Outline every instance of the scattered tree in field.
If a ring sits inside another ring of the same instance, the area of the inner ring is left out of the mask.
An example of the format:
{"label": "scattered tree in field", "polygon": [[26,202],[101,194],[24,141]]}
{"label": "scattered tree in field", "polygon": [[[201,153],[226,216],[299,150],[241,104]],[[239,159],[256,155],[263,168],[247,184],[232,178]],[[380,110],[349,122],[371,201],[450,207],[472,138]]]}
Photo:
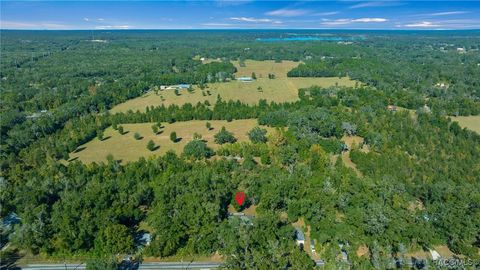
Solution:
{"label": "scattered tree in field", "polygon": [[257,89],[259,92],[263,92],[263,88],[260,86],[258,86]]}
{"label": "scattered tree in field", "polygon": [[154,151],[156,148],[156,146],[154,142],[152,141],[154,140],[150,140],[147,144],[147,149],[151,151]]}
{"label": "scattered tree in field", "polygon": [[174,131],[175,132],[171,132],[170,135],[170,140],[175,143],[178,140],[176,132]]}
{"label": "scattered tree in field", "polygon": [[275,79],[275,74],[273,74],[269,73],[268,76],[269,79]]}
{"label": "scattered tree in field", "polygon": [[218,144],[232,143],[236,142],[236,139],[232,133],[226,130],[227,129],[223,126],[220,131],[216,134],[214,136],[214,141]]}
{"label": "scattered tree in field", "polygon": [[176,96],[180,96],[180,93],[177,87],[174,91],[174,92]]}
{"label": "scattered tree in field", "polygon": [[151,126],[153,133],[156,134],[158,133],[159,129],[157,124],[155,124]]}
{"label": "scattered tree in field", "polygon": [[212,156],[214,152],[213,151],[213,150],[208,147],[207,146],[205,142],[200,140],[193,140],[185,145],[184,150],[183,152],[185,156],[199,160],[200,159],[204,158],[208,158]]}
{"label": "scattered tree in field", "polygon": [[252,79],[256,80],[257,78],[256,74],[254,73],[256,72],[252,72],[252,76],[251,74]]}
{"label": "scattered tree in field", "polygon": [[122,135],[124,134],[124,130],[123,126],[118,126],[117,131],[118,129],[119,134]]}
{"label": "scattered tree in field", "polygon": [[267,140],[266,133],[267,135],[267,130],[259,127],[254,127],[253,129],[248,132],[249,139],[254,143],[265,143]]}
{"label": "scattered tree in field", "polygon": [[202,139],[202,135],[196,132],[193,134],[193,139],[196,140],[201,140]]}
{"label": "scattered tree in field", "polygon": [[102,141],[104,138],[104,134],[103,130],[97,130],[97,136],[98,140]]}
{"label": "scattered tree in field", "polygon": [[135,132],[134,137],[137,141],[138,140],[142,139],[142,136],[137,132]]}
{"label": "scattered tree in field", "polygon": [[118,129],[118,127],[117,123],[113,123],[112,126],[113,129],[116,130]]}
{"label": "scattered tree in field", "polygon": [[212,126],[210,122],[206,122],[206,128],[209,130],[213,129],[212,128]]}

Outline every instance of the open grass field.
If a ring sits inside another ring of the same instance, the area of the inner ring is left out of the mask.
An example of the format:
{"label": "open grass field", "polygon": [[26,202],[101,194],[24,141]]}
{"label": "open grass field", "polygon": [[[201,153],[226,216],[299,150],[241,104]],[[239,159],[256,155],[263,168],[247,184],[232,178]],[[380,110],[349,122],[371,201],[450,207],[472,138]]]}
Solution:
{"label": "open grass field", "polygon": [[476,132],[479,134],[480,134],[480,115],[476,115],[478,116],[464,116],[452,117],[450,118],[454,121],[457,121],[462,128],[466,128]]}
{"label": "open grass field", "polygon": [[[153,123],[123,124],[124,130],[129,133],[121,135],[110,127],[105,130],[104,135],[105,139],[101,141],[96,138],[85,144],[80,146],[77,151],[70,154],[70,160],[79,160],[85,163],[99,162],[106,161],[106,157],[111,153],[116,160],[124,162],[134,161],[142,157],[157,156],[162,155],[168,151],[172,150],[179,154],[183,152],[184,146],[193,139],[193,134],[196,132],[202,135],[202,139],[207,140],[207,145],[213,149],[217,149],[219,145],[215,143],[213,137],[224,125],[228,131],[232,132],[239,142],[248,141],[247,132],[259,124],[256,119],[249,119],[245,120],[236,120],[231,122],[216,120],[209,121],[214,129],[207,131],[206,124],[207,121],[194,121],[178,122],[171,124],[163,124],[162,133],[155,135],[151,128]],[[149,140],[153,140],[159,148],[154,151],[147,150],[146,146]],[[170,139],[170,133],[174,131],[177,133],[177,137],[181,138],[179,142],[173,143]],[[138,132],[143,138],[139,140],[134,139],[135,132]]]}
{"label": "open grass field", "polygon": [[[272,61],[258,61],[246,60],[246,67],[239,67],[237,63],[233,63],[238,67],[237,77],[244,76],[250,76],[252,72],[256,73],[258,80],[251,82],[245,82],[233,81],[222,83],[214,83],[208,84],[208,88],[203,91],[197,87],[194,87],[194,91],[190,93],[185,90],[181,90],[178,96],[171,90],[158,91],[158,95],[154,91],[150,91],[144,95],[115,106],[111,111],[112,113],[125,112],[129,110],[138,111],[136,110],[145,111],[146,107],[163,105],[168,106],[172,104],[181,105],[187,103],[195,104],[208,100],[210,104],[214,104],[219,94],[223,100],[239,100],[245,103],[252,104],[257,104],[260,99],[264,99],[281,103],[284,102],[292,102],[298,100],[298,89],[313,86],[327,87],[336,85],[354,87],[356,82],[347,77],[341,78],[335,77],[313,78],[289,78],[285,76],[287,72],[300,63],[286,60],[279,64]],[[276,79],[268,79],[268,73],[272,73],[276,75]]]}
{"label": "open grass field", "polygon": [[237,69],[236,77],[247,76],[251,76],[254,71],[257,78],[268,78],[268,74],[274,74],[278,78],[286,78],[288,71],[298,66],[302,62],[297,62],[284,60],[280,63],[276,63],[272,60],[261,61],[249,60],[245,60],[245,67],[241,67],[238,61],[232,62]]}

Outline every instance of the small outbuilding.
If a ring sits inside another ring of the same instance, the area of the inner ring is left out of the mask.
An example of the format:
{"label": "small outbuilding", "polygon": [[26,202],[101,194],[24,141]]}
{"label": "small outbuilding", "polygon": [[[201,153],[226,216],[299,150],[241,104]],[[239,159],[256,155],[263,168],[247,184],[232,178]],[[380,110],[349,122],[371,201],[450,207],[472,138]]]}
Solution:
{"label": "small outbuilding", "polygon": [[394,105],[388,105],[387,108],[387,110],[394,112],[398,111],[397,110],[397,107]]}
{"label": "small outbuilding", "polygon": [[190,84],[180,84],[176,87],[179,89],[186,89],[190,88]]}
{"label": "small outbuilding", "polygon": [[296,241],[297,245],[298,245],[303,248],[303,247],[305,244],[305,236],[302,230],[298,228],[296,228],[295,231]]}
{"label": "small outbuilding", "polygon": [[238,81],[243,82],[252,82],[253,80],[253,78],[251,77],[241,77],[237,78]]}

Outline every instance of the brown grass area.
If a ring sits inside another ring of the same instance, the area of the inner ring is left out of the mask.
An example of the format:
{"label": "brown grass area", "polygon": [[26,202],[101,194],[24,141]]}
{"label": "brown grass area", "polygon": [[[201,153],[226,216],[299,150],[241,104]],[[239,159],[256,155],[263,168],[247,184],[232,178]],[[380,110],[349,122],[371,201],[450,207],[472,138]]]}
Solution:
{"label": "brown grass area", "polygon": [[[213,137],[224,125],[228,131],[232,132],[239,142],[248,141],[247,132],[257,125],[257,119],[249,119],[245,120],[236,120],[231,122],[216,120],[208,121],[212,124],[213,130],[207,130],[206,125],[206,121],[200,120],[182,122],[178,122],[171,124],[167,123],[163,124],[162,133],[157,135],[153,133],[151,127],[153,123],[126,124],[122,125],[127,134],[121,135],[110,127],[105,130],[104,135],[105,139],[101,142],[96,138],[85,144],[78,147],[79,151],[70,153],[70,160],[77,159],[85,163],[101,162],[106,160],[107,155],[112,154],[115,159],[119,159],[123,162],[133,161],[137,160],[141,157],[158,156],[172,150],[179,154],[183,152],[184,146],[193,139],[193,134],[196,132],[202,135],[202,139],[206,140],[209,147],[216,149],[220,146],[215,143]],[[153,140],[159,148],[154,151],[149,151],[146,147],[149,140]],[[181,138],[180,142],[173,143],[170,139],[170,133],[174,131],[177,133],[177,137]],[[133,136],[137,131],[143,138],[137,141]],[[272,129],[266,128],[270,131]]]}
{"label": "brown grass area", "polygon": [[417,199],[417,200],[410,202],[407,209],[410,211],[415,212],[413,211],[420,210],[424,210],[425,208],[423,202]]}
{"label": "brown grass area", "polygon": [[464,116],[452,117],[450,118],[454,121],[457,121],[462,128],[466,128],[476,132],[479,134],[480,134],[480,115],[476,115],[478,116]]}
{"label": "brown grass area", "polygon": [[232,62],[237,69],[237,73],[235,74],[237,77],[246,76],[251,76],[254,71],[257,78],[268,78],[268,74],[274,74],[276,78],[286,78],[289,71],[298,66],[302,62],[297,62],[284,60],[280,63],[276,63],[275,61],[271,60],[263,61],[249,60],[245,60],[245,67],[241,67],[238,61]]}
{"label": "brown grass area", "polygon": [[[240,211],[240,213],[244,213],[246,215],[253,216],[257,216],[257,212],[256,211],[257,205],[253,205],[253,204],[247,208],[242,211]],[[227,211],[230,213],[237,213],[236,209],[230,204],[228,207]]]}
{"label": "brown grass area", "polygon": [[344,135],[341,139],[349,148],[350,149],[351,149],[353,145],[359,146],[364,142],[364,138],[363,138],[359,136],[348,136]]}
{"label": "brown grass area", "polygon": [[431,258],[430,253],[426,251],[420,250],[416,251],[412,251],[405,254],[407,258],[414,257],[412,258],[421,259],[426,259]]}
{"label": "brown grass area", "polygon": [[342,152],[341,156],[342,160],[345,165],[353,170],[358,176],[362,176],[362,173],[357,169],[356,164],[351,161],[350,156],[350,151],[352,148],[352,146],[360,146],[361,142],[362,144],[364,140],[362,137],[356,136],[343,136],[341,140],[348,146],[349,150],[347,151]]}
{"label": "brown grass area", "polygon": [[356,253],[357,257],[368,256],[369,254],[369,249],[365,244],[360,246],[359,246],[356,251]]}
{"label": "brown grass area", "polygon": [[452,258],[455,254],[447,247],[449,246],[443,245],[438,245],[433,247],[433,249],[437,251],[443,258]]}
{"label": "brown grass area", "polygon": [[[251,104],[257,104],[260,99],[264,99],[280,103],[298,101],[298,89],[314,86],[327,87],[336,85],[354,87],[356,82],[347,77],[340,78],[336,77],[300,78],[289,78],[285,75],[288,71],[299,64],[298,62],[284,61],[281,63],[274,63],[274,61],[260,61],[246,60],[246,67],[239,67],[238,62],[234,62],[238,69],[235,77],[246,76],[251,76],[252,71],[256,73],[258,79],[252,82],[241,82],[234,80],[229,82],[208,84],[208,88],[202,91],[199,87],[195,86],[192,94],[185,90],[180,90],[180,95],[176,96],[174,90],[159,90],[157,95],[154,91],[150,91],[142,96],[125,102],[116,106],[111,109],[111,113],[124,112],[129,110],[138,111],[136,110],[145,111],[147,106],[158,106],[162,104],[168,106],[173,104],[180,105],[188,103],[195,104],[202,102],[209,101],[211,105],[216,102],[217,96],[221,96],[223,100],[238,100],[244,103]],[[268,79],[268,73],[272,73],[276,75],[276,79]]]}

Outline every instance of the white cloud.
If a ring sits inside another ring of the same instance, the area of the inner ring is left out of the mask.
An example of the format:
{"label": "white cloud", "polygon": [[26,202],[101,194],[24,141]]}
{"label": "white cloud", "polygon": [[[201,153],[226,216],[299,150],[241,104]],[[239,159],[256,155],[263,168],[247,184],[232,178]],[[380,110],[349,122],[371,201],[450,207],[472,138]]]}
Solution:
{"label": "white cloud", "polygon": [[90,20],[90,18],[84,17],[83,20],[89,22]]}
{"label": "white cloud", "polygon": [[323,19],[323,25],[342,25],[354,23],[374,23],[387,22],[388,20],[389,19],[381,18],[360,18],[356,19],[341,19],[333,20]]}
{"label": "white cloud", "polygon": [[281,21],[264,18],[243,17],[231,17],[230,20],[245,22],[263,23],[281,23]]}
{"label": "white cloud", "polygon": [[442,12],[427,14],[425,15],[434,16],[442,16],[455,15],[471,13],[470,11],[449,11],[447,12]]}
{"label": "white cloud", "polygon": [[300,16],[306,14],[310,12],[309,10],[299,9],[277,9],[279,10],[275,10],[267,12],[266,15],[273,16],[292,17],[296,16]]}
{"label": "white cloud", "polygon": [[101,30],[114,29],[131,29],[132,27],[128,25],[103,25],[99,26],[95,26],[95,29]]}
{"label": "white cloud", "polygon": [[404,4],[402,3],[401,3],[393,1],[372,1],[370,2],[365,2],[353,5],[348,8],[350,9],[354,9],[372,7],[377,7],[396,6]]}
{"label": "white cloud", "polygon": [[333,11],[331,12],[321,12],[313,14],[311,15],[318,16],[329,16],[338,14],[341,13],[337,11]]}
{"label": "white cloud", "polygon": [[104,19],[103,18],[99,18],[96,20],[100,21],[104,21]]}
{"label": "white cloud", "polygon": [[324,20],[323,24],[322,22],[321,24],[326,25],[342,25],[351,23],[351,20],[347,19],[339,19],[335,20]]}
{"label": "white cloud", "polygon": [[388,21],[387,19],[383,18],[361,18],[357,19],[353,19],[352,22],[361,22],[365,23],[376,22],[384,22]]}
{"label": "white cloud", "polygon": [[423,22],[419,22],[410,24],[403,25],[406,27],[424,28],[436,27],[440,27],[441,25],[432,22],[426,21],[421,21]]}
{"label": "white cloud", "polygon": [[71,25],[67,25],[49,22],[32,22],[10,21],[0,21],[0,29],[24,29],[41,30],[45,29],[60,30],[72,29]]}

